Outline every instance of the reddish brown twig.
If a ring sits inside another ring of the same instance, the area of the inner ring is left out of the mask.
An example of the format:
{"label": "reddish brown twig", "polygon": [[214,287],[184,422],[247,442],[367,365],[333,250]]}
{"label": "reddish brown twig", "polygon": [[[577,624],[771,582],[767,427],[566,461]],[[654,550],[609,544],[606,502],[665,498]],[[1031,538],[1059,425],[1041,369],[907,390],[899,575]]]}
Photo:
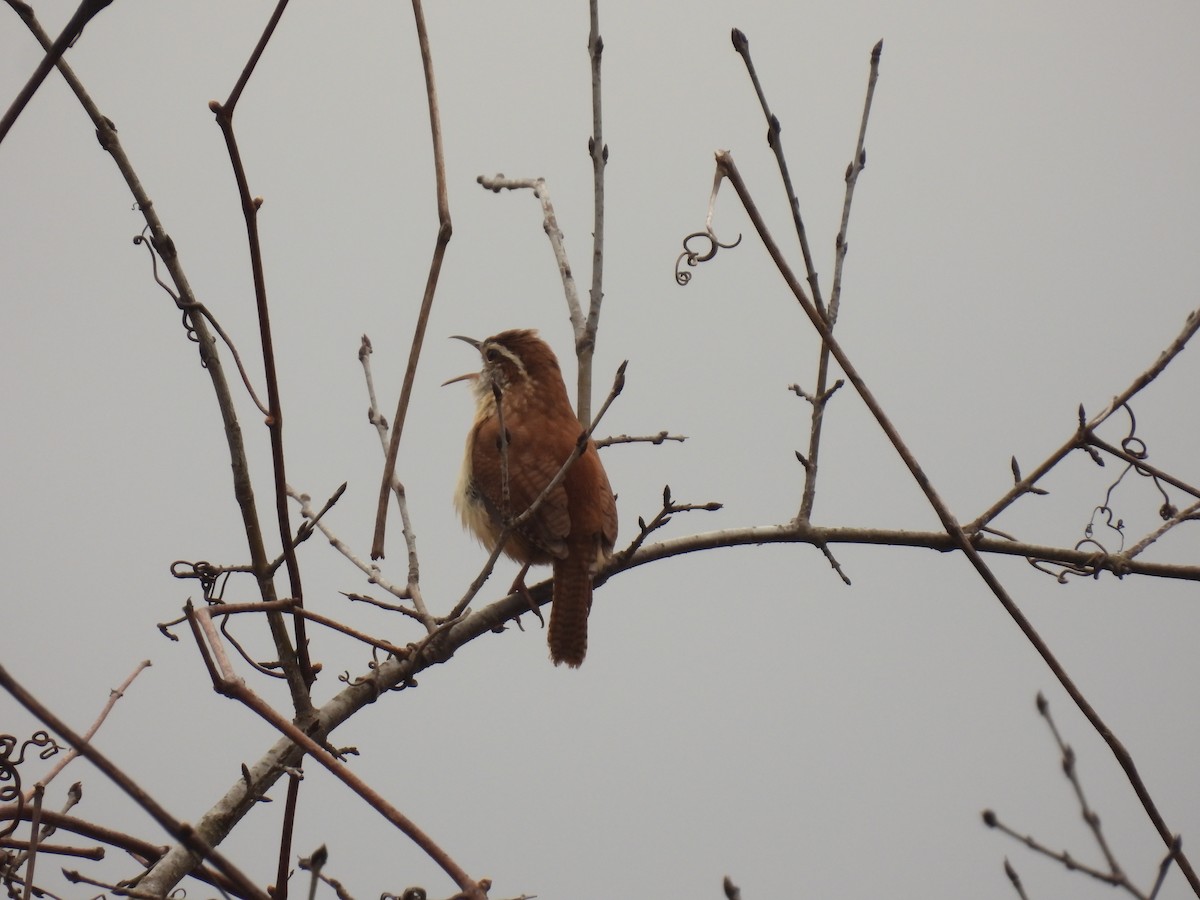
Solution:
{"label": "reddish brown twig", "polygon": [[377,503],[376,520],[371,552],[371,559],[383,559],[389,496],[393,482],[400,440],[402,435],[429,316],[445,252],[452,235],[452,225],[449,208],[440,117],[430,46],[421,0],[412,0],[425,78],[434,158],[439,226],[402,388],[395,415]]}

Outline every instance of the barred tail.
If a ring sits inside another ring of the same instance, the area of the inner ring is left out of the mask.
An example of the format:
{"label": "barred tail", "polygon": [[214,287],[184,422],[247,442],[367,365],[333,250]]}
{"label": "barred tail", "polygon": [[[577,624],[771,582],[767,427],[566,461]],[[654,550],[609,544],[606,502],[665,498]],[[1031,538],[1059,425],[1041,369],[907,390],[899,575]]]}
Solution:
{"label": "barred tail", "polygon": [[587,642],[587,624],[592,598],[592,578],[585,554],[573,553],[565,559],[555,561],[553,568],[553,598],[548,635],[548,640],[551,658],[555,665],[565,663],[570,667],[579,667],[586,656]]}

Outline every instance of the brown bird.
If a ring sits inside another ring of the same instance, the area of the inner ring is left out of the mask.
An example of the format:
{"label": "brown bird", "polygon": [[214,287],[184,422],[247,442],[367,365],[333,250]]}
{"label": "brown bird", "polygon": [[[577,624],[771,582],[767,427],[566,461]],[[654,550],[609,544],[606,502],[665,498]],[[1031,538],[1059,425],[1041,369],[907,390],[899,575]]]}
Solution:
{"label": "brown bird", "polygon": [[[488,549],[494,549],[506,524],[522,515],[547,487],[573,453],[583,430],[572,408],[557,360],[551,348],[530,329],[505,331],[483,341],[454,335],[480,351],[482,370],[447,381],[472,380],[476,403],[475,419],[467,437],[462,471],[454,502],[464,523]],[[509,533],[503,552],[524,565],[514,587],[521,586],[529,565],[550,563],[553,568],[553,598],[548,638],[553,663],[577,667],[585,660],[593,575],[611,556],[617,533],[616,502],[593,440],[589,439],[585,449],[529,519]]]}

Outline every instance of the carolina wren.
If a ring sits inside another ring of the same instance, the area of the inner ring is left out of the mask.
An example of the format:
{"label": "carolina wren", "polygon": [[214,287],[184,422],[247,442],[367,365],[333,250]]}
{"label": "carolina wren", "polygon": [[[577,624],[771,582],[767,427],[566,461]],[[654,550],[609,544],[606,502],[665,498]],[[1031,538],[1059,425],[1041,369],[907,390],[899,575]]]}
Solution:
{"label": "carolina wren", "polygon": [[[464,523],[488,549],[494,549],[506,524],[525,513],[573,454],[583,430],[571,406],[557,359],[549,346],[532,330],[508,330],[482,341],[455,335],[480,351],[482,370],[450,380],[471,380],[476,400],[475,419],[467,437],[462,471],[454,503]],[[528,520],[511,531],[502,550],[523,565],[518,584],[531,564],[550,564],[553,568],[553,595],[548,640],[552,662],[578,668],[585,658],[593,575],[611,556],[617,532],[616,502],[594,443],[589,439],[585,449]]]}

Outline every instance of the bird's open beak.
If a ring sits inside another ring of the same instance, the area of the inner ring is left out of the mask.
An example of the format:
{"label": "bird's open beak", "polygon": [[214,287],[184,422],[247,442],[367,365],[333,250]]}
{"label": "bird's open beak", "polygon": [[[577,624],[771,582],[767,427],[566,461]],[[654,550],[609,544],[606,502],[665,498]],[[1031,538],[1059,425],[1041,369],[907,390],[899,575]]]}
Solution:
{"label": "bird's open beak", "polygon": [[[441,386],[446,386],[453,383],[478,377],[478,373],[472,372],[455,377],[443,382]],[[463,341],[469,344],[477,350],[481,349],[481,342],[472,338],[460,335],[452,335],[450,339],[455,339]]]}

